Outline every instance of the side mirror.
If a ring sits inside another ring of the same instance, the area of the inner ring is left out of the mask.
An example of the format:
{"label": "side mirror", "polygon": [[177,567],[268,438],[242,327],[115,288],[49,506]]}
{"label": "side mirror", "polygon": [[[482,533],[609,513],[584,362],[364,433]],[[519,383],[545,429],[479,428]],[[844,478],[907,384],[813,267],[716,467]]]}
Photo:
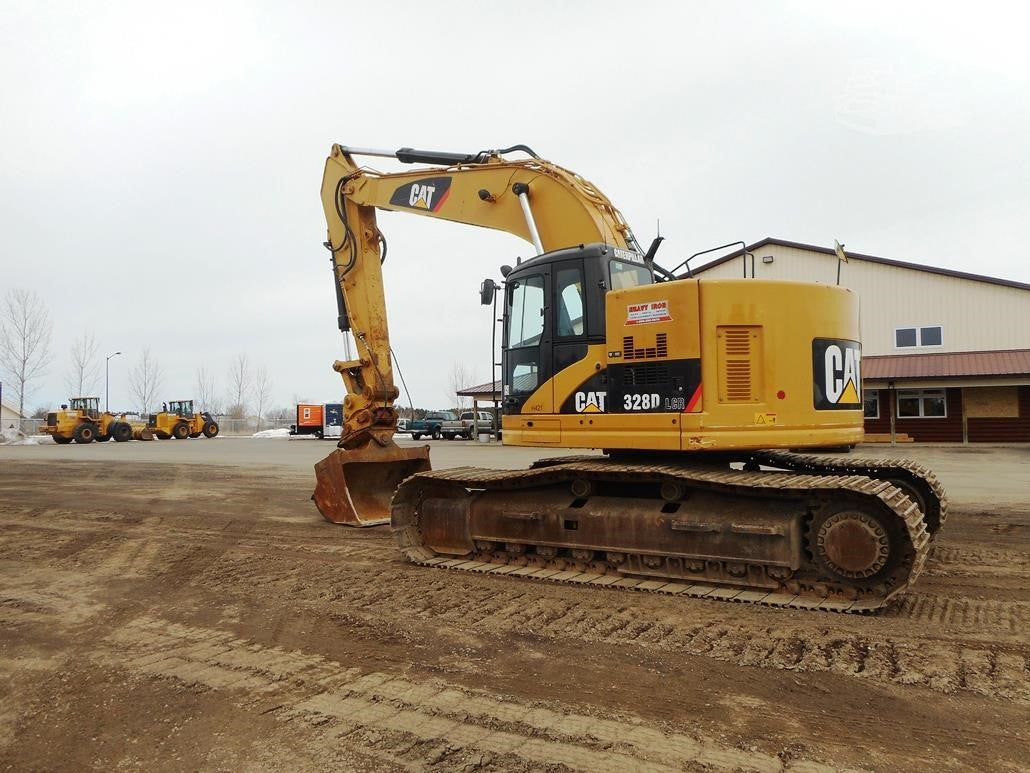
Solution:
{"label": "side mirror", "polygon": [[489,305],[493,303],[496,291],[500,288],[492,279],[488,278],[483,280],[480,287],[480,293],[481,305]]}

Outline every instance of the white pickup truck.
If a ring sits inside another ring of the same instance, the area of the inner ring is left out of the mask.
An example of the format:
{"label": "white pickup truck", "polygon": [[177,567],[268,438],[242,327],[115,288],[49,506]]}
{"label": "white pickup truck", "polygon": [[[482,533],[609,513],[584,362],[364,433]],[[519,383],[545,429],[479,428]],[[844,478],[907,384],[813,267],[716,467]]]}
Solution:
{"label": "white pickup truck", "polygon": [[444,422],[441,426],[441,433],[444,438],[450,440],[457,438],[462,439],[470,439],[479,434],[485,433],[494,434],[495,430],[493,415],[487,411],[466,411],[461,413],[457,420]]}

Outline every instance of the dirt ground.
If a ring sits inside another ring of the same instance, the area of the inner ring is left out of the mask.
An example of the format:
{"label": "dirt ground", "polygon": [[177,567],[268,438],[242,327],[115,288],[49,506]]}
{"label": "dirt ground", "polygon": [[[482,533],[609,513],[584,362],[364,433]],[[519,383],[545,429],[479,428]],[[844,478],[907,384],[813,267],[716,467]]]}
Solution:
{"label": "dirt ground", "polygon": [[[943,769],[1022,770],[1030,769],[1030,448],[897,448],[885,452],[919,459],[937,470],[951,497],[951,514],[922,578],[901,601],[876,617],[797,611],[414,567],[400,558],[387,527],[356,531],[324,522],[308,499],[314,482],[310,465],[330,444],[243,440],[0,448],[0,769],[407,770],[692,770]],[[522,466],[525,450],[434,442],[434,466],[452,466],[477,456],[491,466]]]}

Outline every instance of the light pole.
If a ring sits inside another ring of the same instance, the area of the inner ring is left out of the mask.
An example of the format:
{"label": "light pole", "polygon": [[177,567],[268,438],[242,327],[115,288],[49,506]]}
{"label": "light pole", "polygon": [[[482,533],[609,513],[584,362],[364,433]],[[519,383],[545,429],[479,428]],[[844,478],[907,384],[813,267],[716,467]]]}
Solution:
{"label": "light pole", "polygon": [[123,354],[119,351],[106,356],[105,367],[105,411],[109,411],[109,362],[111,358]]}

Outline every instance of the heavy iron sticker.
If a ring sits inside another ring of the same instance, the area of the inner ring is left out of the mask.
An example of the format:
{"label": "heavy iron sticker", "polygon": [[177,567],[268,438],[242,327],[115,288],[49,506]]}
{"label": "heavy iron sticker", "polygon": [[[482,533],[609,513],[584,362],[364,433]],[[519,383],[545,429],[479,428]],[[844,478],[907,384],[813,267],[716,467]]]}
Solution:
{"label": "heavy iron sticker", "polygon": [[634,325],[672,321],[669,311],[669,304],[666,299],[636,304],[628,304],[626,325]]}
{"label": "heavy iron sticker", "polygon": [[395,206],[432,212],[438,212],[448,197],[451,181],[451,177],[427,178],[404,184],[397,188],[391,197],[390,204]]}
{"label": "heavy iron sticker", "polygon": [[841,409],[853,410],[862,408],[861,383],[861,344],[855,341],[836,339],[814,339],[812,348],[813,364],[814,407],[818,410],[828,410]]}

